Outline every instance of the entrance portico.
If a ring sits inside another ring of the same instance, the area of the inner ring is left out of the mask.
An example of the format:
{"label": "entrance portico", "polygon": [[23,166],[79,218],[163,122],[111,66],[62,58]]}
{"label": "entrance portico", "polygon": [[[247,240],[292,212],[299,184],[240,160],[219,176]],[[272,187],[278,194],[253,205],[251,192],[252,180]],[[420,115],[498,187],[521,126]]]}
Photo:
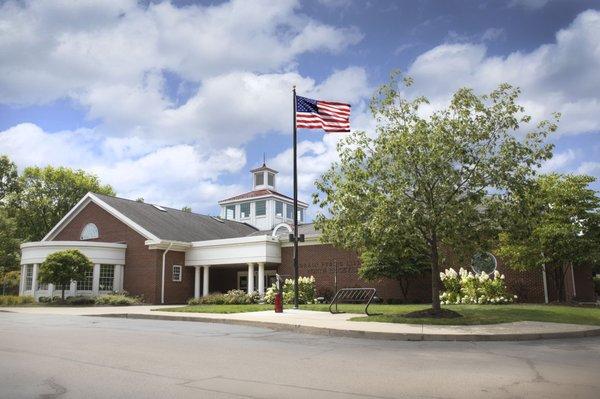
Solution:
{"label": "entrance portico", "polygon": [[[211,292],[210,281],[211,271],[223,269],[237,269],[237,282],[231,282],[229,289],[244,288],[249,293],[257,291],[260,295],[264,296],[267,274],[265,268],[267,264],[276,266],[281,263],[281,249],[278,238],[267,235],[259,235],[246,237],[193,242],[191,248],[186,251],[185,266],[195,267],[194,290],[195,299],[207,295]],[[247,273],[238,270],[246,264]],[[240,286],[245,280],[245,287]],[[272,270],[269,274],[273,274]]]}

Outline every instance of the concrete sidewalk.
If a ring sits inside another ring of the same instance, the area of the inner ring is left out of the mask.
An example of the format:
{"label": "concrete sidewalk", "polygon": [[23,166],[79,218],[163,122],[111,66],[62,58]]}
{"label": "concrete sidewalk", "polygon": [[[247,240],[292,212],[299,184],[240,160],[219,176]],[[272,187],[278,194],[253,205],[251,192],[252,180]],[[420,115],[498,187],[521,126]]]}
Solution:
{"label": "concrete sidewalk", "polygon": [[7,307],[0,310],[19,313],[93,316],[207,322],[255,326],[268,328],[278,331],[286,331],[335,336],[394,340],[435,341],[507,341],[600,336],[600,326],[579,325],[558,323],[530,322],[521,322],[471,326],[449,326],[349,321],[350,318],[363,315],[353,314],[339,314],[333,315],[327,312],[288,309],[282,314],[266,311],[229,314],[191,313],[161,311],[161,309],[180,306],[154,306],[91,307]]}

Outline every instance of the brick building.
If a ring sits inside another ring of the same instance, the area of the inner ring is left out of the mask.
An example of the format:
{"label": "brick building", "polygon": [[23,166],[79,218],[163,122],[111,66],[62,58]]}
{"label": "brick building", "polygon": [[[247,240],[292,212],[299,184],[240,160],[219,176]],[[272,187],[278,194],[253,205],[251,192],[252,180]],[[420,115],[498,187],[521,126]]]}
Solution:
{"label": "brick building", "polygon": [[[55,287],[37,283],[38,266],[51,253],[65,249],[78,249],[91,259],[94,267],[83,281],[73,281],[65,295],[95,295],[116,291],[126,291],[133,295],[142,295],[148,303],[184,303],[190,298],[233,289],[263,292],[274,282],[276,273],[286,276],[293,275],[293,248],[287,237],[293,217],[293,199],[276,191],[277,172],[265,165],[252,171],[253,191],[220,201],[221,213],[218,218],[120,198],[89,193],[39,242],[22,244],[22,274],[20,294],[37,297],[61,295]],[[391,301],[428,302],[431,297],[430,275],[426,273],[410,281],[407,298],[403,298],[397,281],[386,279],[376,282],[365,282],[358,277],[359,259],[356,253],[321,243],[313,225],[308,223],[299,226],[299,232],[307,238],[299,247],[299,271],[301,276],[313,275],[316,279],[318,295],[330,296],[336,288],[368,286],[377,288],[380,298]],[[549,302],[556,299],[554,271],[514,272],[497,260],[497,269],[506,275],[507,286],[525,302],[543,302],[547,294]],[[593,300],[591,270],[579,269],[566,271],[565,292],[567,299],[574,297],[583,300]],[[299,221],[303,221],[307,204],[299,202]]]}

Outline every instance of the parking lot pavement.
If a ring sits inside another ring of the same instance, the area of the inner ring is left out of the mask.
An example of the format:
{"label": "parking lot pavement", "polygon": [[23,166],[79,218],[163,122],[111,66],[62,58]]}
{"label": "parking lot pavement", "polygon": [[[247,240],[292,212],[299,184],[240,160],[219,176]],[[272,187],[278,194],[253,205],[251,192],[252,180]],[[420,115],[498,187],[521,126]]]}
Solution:
{"label": "parking lot pavement", "polygon": [[600,390],[600,338],[514,342],[407,342],[319,336],[280,332],[254,327],[205,323],[52,315],[0,313],[0,397],[5,398],[121,398],[171,397],[176,398],[281,398],[466,398],[490,397],[598,398]]}

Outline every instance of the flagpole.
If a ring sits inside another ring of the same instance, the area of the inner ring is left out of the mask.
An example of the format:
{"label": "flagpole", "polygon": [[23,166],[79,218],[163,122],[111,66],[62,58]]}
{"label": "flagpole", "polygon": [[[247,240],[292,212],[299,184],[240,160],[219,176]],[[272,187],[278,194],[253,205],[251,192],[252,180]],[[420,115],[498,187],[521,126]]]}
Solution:
{"label": "flagpole", "polygon": [[293,85],[293,162],[293,187],[294,229],[293,236],[294,234],[294,249],[293,253],[294,267],[294,309],[298,309],[299,301],[299,290],[298,286],[299,268],[298,237],[298,199],[297,176],[297,131],[296,114],[297,108],[296,87]]}

